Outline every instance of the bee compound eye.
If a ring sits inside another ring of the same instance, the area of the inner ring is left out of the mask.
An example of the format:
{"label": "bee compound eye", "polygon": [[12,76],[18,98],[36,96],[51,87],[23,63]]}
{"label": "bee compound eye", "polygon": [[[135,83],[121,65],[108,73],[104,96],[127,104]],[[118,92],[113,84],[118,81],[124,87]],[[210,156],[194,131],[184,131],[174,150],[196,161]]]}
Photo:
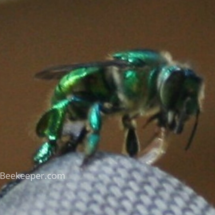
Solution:
{"label": "bee compound eye", "polygon": [[174,108],[177,101],[180,97],[184,80],[184,74],[180,68],[176,67],[164,67],[161,72],[158,79],[158,84],[160,97],[162,104],[162,105],[168,109]]}

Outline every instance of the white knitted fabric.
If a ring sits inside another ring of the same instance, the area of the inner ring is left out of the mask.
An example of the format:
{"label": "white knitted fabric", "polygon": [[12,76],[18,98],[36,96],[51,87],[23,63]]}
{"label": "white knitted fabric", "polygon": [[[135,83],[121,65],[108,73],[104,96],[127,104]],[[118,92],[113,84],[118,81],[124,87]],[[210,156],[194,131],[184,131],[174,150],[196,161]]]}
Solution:
{"label": "white knitted fabric", "polygon": [[195,215],[215,215],[215,210],[203,198],[199,196],[191,189],[187,187],[179,181],[171,176],[154,167],[146,165],[134,159],[124,156],[105,153],[97,153],[92,162],[84,168],[80,168],[83,159],[83,155],[78,153],[70,153],[61,157],[52,160],[38,169],[33,173],[40,174],[64,174],[66,179],[49,180],[51,179],[35,180],[24,180],[9,191],[0,199],[0,214],[5,215]]}

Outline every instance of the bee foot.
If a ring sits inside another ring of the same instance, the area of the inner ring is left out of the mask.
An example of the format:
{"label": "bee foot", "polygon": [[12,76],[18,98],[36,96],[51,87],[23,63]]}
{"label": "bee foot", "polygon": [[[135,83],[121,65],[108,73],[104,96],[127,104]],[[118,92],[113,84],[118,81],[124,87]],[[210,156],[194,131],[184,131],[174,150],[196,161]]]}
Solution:
{"label": "bee foot", "polygon": [[82,168],[80,169],[82,169],[86,168],[89,164],[90,162],[91,164],[92,159],[92,155],[90,156],[85,156],[82,163],[80,167]]}

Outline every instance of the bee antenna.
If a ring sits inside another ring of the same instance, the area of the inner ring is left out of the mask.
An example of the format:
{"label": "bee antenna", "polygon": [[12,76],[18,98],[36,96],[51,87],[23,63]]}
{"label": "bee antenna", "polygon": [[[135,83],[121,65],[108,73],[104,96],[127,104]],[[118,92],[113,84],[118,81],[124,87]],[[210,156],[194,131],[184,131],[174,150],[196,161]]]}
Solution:
{"label": "bee antenna", "polygon": [[192,131],[187,144],[185,148],[185,150],[188,150],[190,147],[193,140],[193,138],[195,135],[196,130],[198,125],[198,120],[200,111],[198,110],[196,114],[196,118]]}

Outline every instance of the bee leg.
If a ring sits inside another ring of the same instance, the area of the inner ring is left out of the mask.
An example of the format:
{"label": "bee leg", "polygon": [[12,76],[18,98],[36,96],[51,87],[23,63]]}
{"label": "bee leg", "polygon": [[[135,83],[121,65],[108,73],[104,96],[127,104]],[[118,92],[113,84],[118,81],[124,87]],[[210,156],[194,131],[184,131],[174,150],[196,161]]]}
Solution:
{"label": "bee leg", "polygon": [[159,112],[153,115],[149,118],[148,119],[142,127],[144,130],[148,125],[149,124],[154,121],[161,118],[161,112]]}
{"label": "bee leg", "polygon": [[37,166],[44,163],[50,159],[55,153],[57,150],[57,146],[56,141],[51,141],[49,140],[42,144],[42,145],[37,151],[34,156],[34,160],[35,166]]}
{"label": "bee leg", "polygon": [[142,162],[149,165],[153,164],[164,155],[167,149],[168,145],[169,144],[165,141],[168,134],[168,130],[164,129],[166,128],[158,127],[155,131],[155,132],[151,139],[150,137],[149,145],[139,154],[141,154],[138,159]]}
{"label": "bee leg", "polygon": [[131,119],[128,115],[124,115],[122,119],[123,126],[125,129],[125,136],[124,151],[131,157],[135,157],[138,153],[140,149],[140,147],[136,132],[134,120]]}
{"label": "bee leg", "polygon": [[71,101],[69,100],[62,100],[56,104],[42,116],[38,123],[36,127],[36,131],[37,135],[41,137],[45,137],[47,140],[38,150],[35,155],[33,159],[36,166],[41,164],[49,160],[56,152],[58,150],[57,141],[60,137],[67,108]]}
{"label": "bee leg", "polygon": [[96,103],[91,108],[89,112],[88,118],[88,122],[90,130],[89,135],[88,133],[87,138],[85,146],[85,157],[83,162],[82,165],[83,166],[88,163],[89,159],[93,156],[97,149],[100,138],[100,131],[102,124],[101,112],[101,108],[100,104]]}
{"label": "bee leg", "polygon": [[62,155],[63,155],[69,152],[74,152],[76,151],[79,144],[82,143],[87,133],[87,131],[85,127],[80,131],[80,133],[77,137],[73,138],[75,137],[71,136],[70,140],[68,140],[60,150],[59,154]]}

